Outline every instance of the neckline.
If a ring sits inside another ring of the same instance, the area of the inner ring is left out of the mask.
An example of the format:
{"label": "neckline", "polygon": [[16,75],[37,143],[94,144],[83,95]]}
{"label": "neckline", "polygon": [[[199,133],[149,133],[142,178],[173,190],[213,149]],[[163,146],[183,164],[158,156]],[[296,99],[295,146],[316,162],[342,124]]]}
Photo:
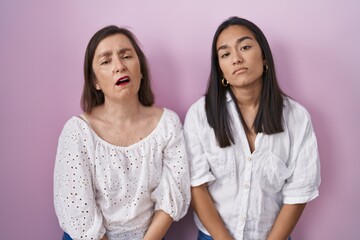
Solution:
{"label": "neckline", "polygon": [[[137,147],[137,146],[142,144],[147,141],[154,135],[155,135],[163,121],[164,121],[165,115],[168,111],[166,108],[162,108],[163,110],[162,114],[155,128],[145,137],[139,141],[132,144],[128,146],[121,146],[113,144],[105,140],[98,135],[93,129],[89,123],[85,115],[83,114],[82,114],[79,116],[73,116],[82,122],[86,124],[86,125],[90,130],[93,136],[94,135],[102,144],[107,145],[113,148],[122,149],[129,149]],[[85,116],[85,119],[84,119],[80,116]]]}
{"label": "neckline", "polygon": [[231,116],[233,119],[232,124],[235,124],[235,130],[240,139],[241,143],[242,142],[246,144],[241,144],[243,148],[244,153],[247,155],[251,156],[255,154],[258,150],[259,146],[259,142],[264,134],[261,132],[257,133],[254,140],[254,151],[251,151],[250,145],[246,135],[246,133],[241,121],[238,117],[238,114],[236,110],[235,101],[232,100],[231,95],[230,97],[231,99],[229,100],[231,112]]}

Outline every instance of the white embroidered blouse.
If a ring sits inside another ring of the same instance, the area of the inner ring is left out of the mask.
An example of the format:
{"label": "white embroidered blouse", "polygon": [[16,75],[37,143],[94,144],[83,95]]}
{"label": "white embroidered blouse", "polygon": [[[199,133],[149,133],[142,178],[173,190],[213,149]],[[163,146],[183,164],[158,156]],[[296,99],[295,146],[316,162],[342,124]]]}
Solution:
{"label": "white embroidered blouse", "polygon": [[[234,102],[228,92],[227,97],[227,107],[230,115],[235,143],[227,148],[220,148],[217,143],[213,129],[208,124],[205,111],[205,98],[203,97],[191,106],[186,116],[184,127],[185,137],[187,146],[192,187],[206,183],[215,205],[227,228],[235,239],[265,239],[273,224],[283,204],[292,204],[309,202],[318,196],[318,189],[320,182],[320,165],[318,154],[317,143],[309,115],[305,108],[293,100],[286,98],[284,102],[283,119],[284,132],[270,135],[258,133],[255,142],[255,151],[251,153],[244,129],[239,118]],[[195,223],[200,230],[208,234],[208,233],[195,213]]]}
{"label": "white embroidered blouse", "polygon": [[176,221],[183,217],[186,213],[190,202],[190,180],[183,134],[182,125],[176,113],[165,108],[157,127],[146,137],[133,145],[125,147],[115,146],[101,139],[84,120],[78,117],[72,117],[65,125],[59,138],[54,174],[54,201],[55,209],[61,228],[74,239],[101,239],[106,232],[108,239],[142,239],[150,223],[155,210],[163,210]]}

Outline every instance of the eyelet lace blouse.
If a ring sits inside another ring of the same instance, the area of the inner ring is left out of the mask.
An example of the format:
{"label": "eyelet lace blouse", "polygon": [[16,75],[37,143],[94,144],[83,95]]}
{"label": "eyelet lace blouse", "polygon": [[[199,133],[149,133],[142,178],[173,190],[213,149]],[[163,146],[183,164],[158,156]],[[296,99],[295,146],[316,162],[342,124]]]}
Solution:
{"label": "eyelet lace blouse", "polygon": [[115,146],[101,139],[84,120],[78,117],[72,117],[65,125],[59,138],[54,174],[54,201],[55,209],[61,228],[74,239],[101,239],[106,232],[108,239],[142,239],[151,221],[154,211],[162,210],[168,214],[176,221],[183,217],[186,213],[190,202],[190,182],[182,126],[178,116],[172,110],[164,109],[161,119],[155,129],[146,137],[140,141],[127,147]]}

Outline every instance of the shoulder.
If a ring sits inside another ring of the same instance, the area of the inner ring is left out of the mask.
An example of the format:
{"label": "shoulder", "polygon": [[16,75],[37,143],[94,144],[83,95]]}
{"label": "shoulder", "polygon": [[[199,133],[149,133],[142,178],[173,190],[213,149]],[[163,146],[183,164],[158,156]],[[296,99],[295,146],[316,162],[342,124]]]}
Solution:
{"label": "shoulder", "polygon": [[90,133],[90,129],[87,122],[78,116],[74,116],[67,120],[67,121],[64,125],[64,126],[61,133],[61,137],[66,137],[79,136],[86,135]]}
{"label": "shoulder", "polygon": [[182,126],[180,119],[177,113],[174,111],[170,109],[166,108],[163,109],[162,119],[161,119],[165,125],[167,125],[176,128],[181,128]]}
{"label": "shoulder", "polygon": [[71,118],[67,120],[64,126],[64,129],[74,129],[83,128],[88,125],[87,124],[84,119],[83,119],[79,116],[72,116]]}
{"label": "shoulder", "polygon": [[310,120],[311,118],[309,113],[307,109],[302,105],[298,102],[294,100],[287,97],[287,98],[284,99],[284,114],[286,118],[296,121]]}
{"label": "shoulder", "polygon": [[204,120],[205,117],[206,119],[205,102],[205,97],[203,96],[191,105],[186,114],[185,123],[186,125],[186,122],[192,121],[196,119],[197,120]]}
{"label": "shoulder", "polygon": [[161,118],[156,128],[156,135],[155,133],[156,138],[160,137],[161,139],[166,141],[166,142],[175,137],[182,135],[182,131],[183,127],[179,117],[177,113],[172,110],[165,108],[164,108],[162,113]]}
{"label": "shoulder", "polygon": [[288,98],[285,98],[284,103],[284,120],[286,128],[291,132],[312,132],[312,124],[311,117],[307,109],[302,105],[296,101],[292,99]]}
{"label": "shoulder", "polygon": [[205,96],[203,96],[200,98],[191,105],[188,111],[189,112],[193,111],[198,112],[205,112]]}
{"label": "shoulder", "polygon": [[149,106],[144,106],[142,110],[141,119],[146,122],[147,125],[152,125],[156,126],[161,121],[164,111],[164,109],[157,107],[153,106],[147,107]]}

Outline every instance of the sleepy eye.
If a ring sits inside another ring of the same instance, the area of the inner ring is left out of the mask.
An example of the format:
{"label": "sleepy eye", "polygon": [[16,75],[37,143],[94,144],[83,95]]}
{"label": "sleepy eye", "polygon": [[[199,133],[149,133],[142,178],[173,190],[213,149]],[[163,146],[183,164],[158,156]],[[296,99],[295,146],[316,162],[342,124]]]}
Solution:
{"label": "sleepy eye", "polygon": [[123,59],[131,59],[133,57],[130,55],[127,55],[123,56]]}
{"label": "sleepy eye", "polygon": [[250,49],[252,47],[250,46],[244,46],[240,48],[241,51],[245,51]]}
{"label": "sleepy eye", "polygon": [[110,60],[105,60],[103,61],[102,61],[100,65],[106,65],[110,63],[112,61]]}
{"label": "sleepy eye", "polygon": [[221,53],[220,58],[225,58],[229,56],[231,54],[228,52],[222,54]]}

